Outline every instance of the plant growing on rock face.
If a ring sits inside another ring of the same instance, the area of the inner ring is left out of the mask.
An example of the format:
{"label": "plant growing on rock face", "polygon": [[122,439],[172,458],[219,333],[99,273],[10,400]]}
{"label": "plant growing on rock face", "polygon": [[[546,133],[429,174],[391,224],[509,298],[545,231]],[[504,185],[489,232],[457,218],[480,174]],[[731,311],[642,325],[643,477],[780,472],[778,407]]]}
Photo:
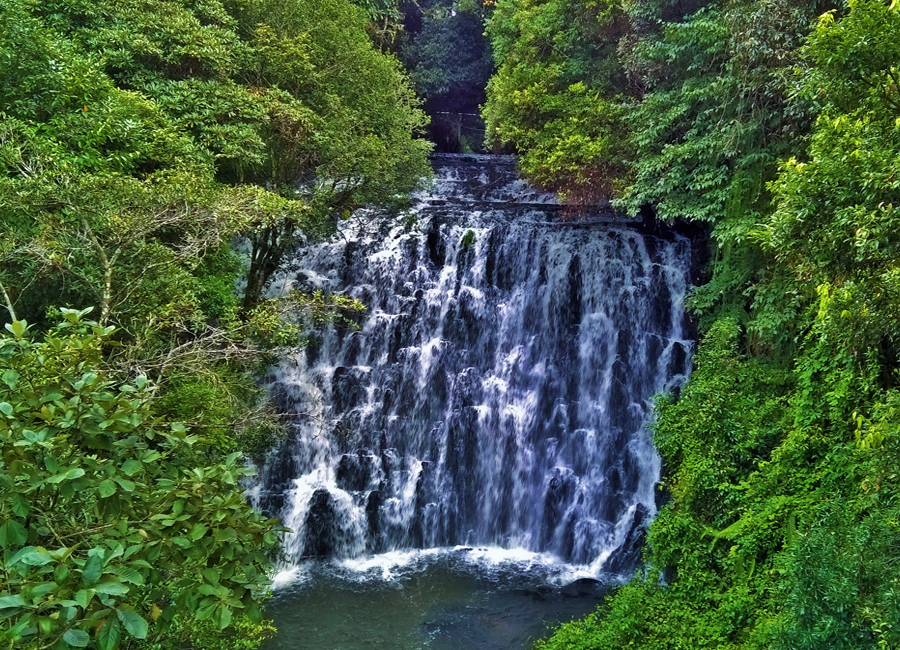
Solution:
{"label": "plant growing on rock face", "polygon": [[249,323],[251,336],[268,346],[296,346],[307,328],[318,329],[330,324],[355,330],[360,329],[359,321],[368,308],[358,300],[339,294],[327,294],[320,290],[310,293],[294,291],[284,298],[267,300],[256,307],[249,315]]}
{"label": "plant growing on rock face", "polygon": [[26,323],[15,320],[0,338],[0,543],[3,555],[0,576],[0,637],[9,647],[33,649],[79,647],[113,650],[126,639],[151,639],[163,633],[176,614],[226,628],[237,614],[260,619],[259,604],[268,591],[269,556],[277,547],[277,523],[254,513],[243,497],[240,482],[247,474],[236,453],[208,464],[195,448],[204,442],[180,425],[156,418],[152,405],[153,388],[142,376],[127,384],[113,381],[102,370],[102,349],[113,329],[85,319],[86,311],[63,310],[65,322],[35,341]]}

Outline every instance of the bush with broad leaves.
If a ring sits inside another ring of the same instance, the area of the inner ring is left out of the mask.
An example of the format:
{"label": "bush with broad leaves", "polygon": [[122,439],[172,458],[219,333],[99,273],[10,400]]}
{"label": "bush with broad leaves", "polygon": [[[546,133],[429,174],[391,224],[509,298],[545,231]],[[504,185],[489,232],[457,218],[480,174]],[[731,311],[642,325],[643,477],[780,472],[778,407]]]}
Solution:
{"label": "bush with broad leaves", "polygon": [[10,648],[54,648],[85,647],[113,650],[129,639],[149,639],[164,632],[176,613],[227,628],[235,612],[259,619],[259,604],[268,592],[270,557],[277,547],[277,522],[257,515],[246,502],[240,484],[248,474],[236,453],[205,466],[200,441],[180,424],[161,421],[151,410],[153,387],[142,377],[125,384],[102,372],[101,348],[113,332],[85,319],[85,312],[62,310],[67,321],[42,337],[32,337],[26,322],[14,321],[0,337],[0,638]]}

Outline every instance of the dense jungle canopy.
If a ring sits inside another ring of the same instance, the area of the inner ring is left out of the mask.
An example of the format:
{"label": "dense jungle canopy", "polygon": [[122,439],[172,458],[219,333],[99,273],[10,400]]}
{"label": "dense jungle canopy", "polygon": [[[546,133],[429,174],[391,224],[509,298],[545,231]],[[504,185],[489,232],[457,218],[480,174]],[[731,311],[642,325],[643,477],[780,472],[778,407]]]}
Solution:
{"label": "dense jungle canopy", "polygon": [[572,201],[701,225],[709,235],[710,262],[689,300],[700,337],[691,381],[680,394],[659,397],[653,435],[664,465],[665,503],[648,534],[642,570],[593,616],[560,627],[538,649],[900,649],[900,129],[900,4],[896,1],[668,0],[276,0],[0,0],[0,349],[0,639],[7,648],[256,649],[273,627],[261,614],[278,548],[279,523],[256,514],[243,498],[244,459],[267,450],[284,428],[257,382],[273,358],[311,325],[355,326],[366,306],[341,296],[297,293],[266,300],[266,288],[283,259],[298,246],[330,237],[340,219],[364,204],[395,206],[428,175],[428,115],[469,113],[482,102],[483,124],[433,120],[429,136],[448,151],[482,148],[516,151],[522,174]]}

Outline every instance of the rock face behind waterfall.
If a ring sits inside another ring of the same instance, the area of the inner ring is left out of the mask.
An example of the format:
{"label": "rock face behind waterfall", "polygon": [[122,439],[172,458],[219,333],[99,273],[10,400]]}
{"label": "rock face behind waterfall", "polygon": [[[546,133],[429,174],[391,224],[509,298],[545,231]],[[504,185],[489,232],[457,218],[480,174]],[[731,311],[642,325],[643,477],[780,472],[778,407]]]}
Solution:
{"label": "rock face behind waterfall", "polygon": [[643,530],[655,512],[655,487],[661,470],[647,430],[652,395],[681,386],[689,371],[691,343],[685,329],[683,303],[691,262],[691,241],[677,234],[647,234],[646,229],[599,208],[587,218],[570,219],[552,197],[530,189],[517,179],[510,160],[490,157],[444,157],[437,160],[435,190],[419,197],[412,221],[369,219],[363,227],[350,221],[337,241],[307,250],[293,262],[282,283],[343,292],[366,303],[370,310],[360,332],[332,326],[319,344],[280,364],[270,389],[293,421],[291,437],[269,456],[255,493],[258,507],[282,519],[293,531],[284,542],[295,561],[305,556],[349,558],[392,550],[470,545],[528,549],[601,570],[626,573],[634,567]]}

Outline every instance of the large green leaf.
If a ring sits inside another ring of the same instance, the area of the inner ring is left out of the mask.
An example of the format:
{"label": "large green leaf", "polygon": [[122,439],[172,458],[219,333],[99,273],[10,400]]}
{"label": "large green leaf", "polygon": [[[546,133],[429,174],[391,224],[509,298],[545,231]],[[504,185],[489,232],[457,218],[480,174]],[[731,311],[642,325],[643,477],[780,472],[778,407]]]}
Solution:
{"label": "large green leaf", "polygon": [[101,497],[107,498],[113,495],[117,490],[116,484],[110,479],[106,479],[101,482],[98,486],[98,491]]}
{"label": "large green leaf", "polygon": [[121,637],[121,627],[118,618],[108,617],[97,633],[97,642],[100,650],[115,650],[119,645]]}
{"label": "large green leaf", "polygon": [[21,339],[25,332],[27,328],[27,322],[17,320],[10,323],[5,324],[5,329],[14,335],[15,339]]}
{"label": "large green leaf", "polygon": [[142,463],[133,459],[129,459],[124,462],[122,466],[122,470],[127,476],[132,476],[139,471],[142,467]]}
{"label": "large green leaf", "polygon": [[131,481],[118,477],[114,477],[115,482],[118,483],[121,488],[127,492],[133,492],[135,489],[135,484]]}
{"label": "large green leaf", "polygon": [[143,585],[144,581],[143,576],[135,568],[120,566],[115,566],[110,570],[118,577],[125,582],[137,585]]}
{"label": "large green leaf", "polygon": [[102,573],[103,561],[101,554],[94,554],[88,558],[82,572],[82,579],[87,586],[93,586],[99,579]]}
{"label": "large green leaf", "polygon": [[63,481],[79,478],[85,475],[85,471],[80,468],[70,468],[65,471],[47,479],[47,483],[57,484]]}
{"label": "large green leaf", "polygon": [[83,589],[76,592],[74,598],[75,602],[83,609],[87,609],[90,603],[94,596],[93,590],[87,589]]}
{"label": "large green leaf", "polygon": [[132,637],[139,639],[145,639],[148,632],[148,624],[145,619],[134,611],[120,608],[116,612],[119,619],[126,630]]}
{"label": "large green leaf", "polygon": [[221,631],[230,625],[232,617],[231,609],[225,605],[220,604],[216,610],[213,620]]}
{"label": "large green leaf", "polygon": [[[29,515],[31,507],[29,499],[20,493],[13,496],[11,506],[13,511],[17,516],[25,518]],[[0,546],[3,546],[2,541],[0,541]],[[20,544],[25,544],[23,540]],[[0,536],[2,536],[1,532]]]}
{"label": "large green leaf", "polygon": [[196,541],[203,537],[206,533],[208,531],[208,527],[198,522],[192,526],[188,536],[192,541]]}
{"label": "large green leaf", "polygon": [[63,640],[71,646],[76,647],[86,647],[91,639],[86,632],[71,627],[63,636]]}
{"label": "large green leaf", "polygon": [[20,375],[16,370],[10,369],[5,371],[0,378],[10,389],[15,389]]}
{"label": "large green leaf", "polygon": [[[15,520],[9,519],[0,528],[0,547],[5,548],[20,546],[27,542],[27,532],[24,526]],[[19,509],[21,512],[21,505]]]}
{"label": "large green leaf", "polygon": [[210,583],[213,585],[218,585],[221,575],[221,571],[217,569],[213,568],[203,568],[202,573],[203,577]]}
{"label": "large green leaf", "polygon": [[9,566],[14,566],[18,563],[33,566],[43,566],[53,561],[53,558],[47,550],[41,547],[36,547],[30,546],[22,549],[13,556],[9,562]]}
{"label": "large green leaf", "polygon": [[98,593],[108,595],[119,596],[128,593],[129,589],[127,586],[117,582],[102,582],[97,584],[92,588]]}
{"label": "large green leaf", "polygon": [[18,595],[4,596],[0,596],[0,609],[17,608],[24,607],[26,604],[22,596],[17,594]]}

